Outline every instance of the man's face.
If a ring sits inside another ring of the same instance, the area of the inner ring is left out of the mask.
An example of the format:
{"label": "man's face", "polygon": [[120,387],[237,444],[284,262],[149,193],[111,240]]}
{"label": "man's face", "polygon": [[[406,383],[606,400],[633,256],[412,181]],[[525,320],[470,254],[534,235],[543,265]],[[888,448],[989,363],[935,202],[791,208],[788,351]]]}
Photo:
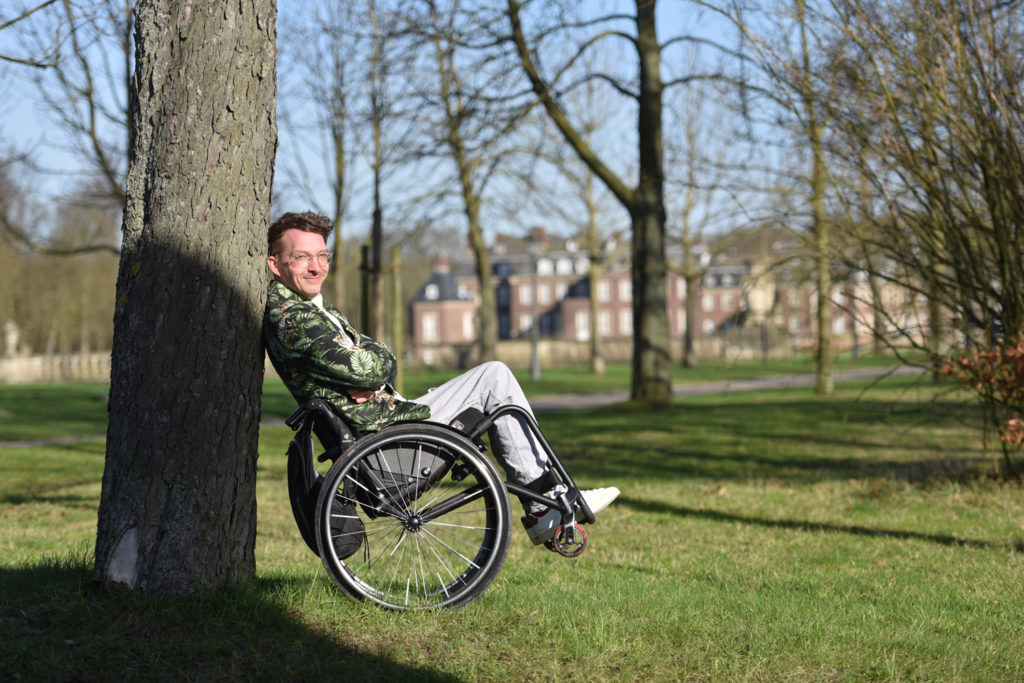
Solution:
{"label": "man's face", "polygon": [[291,229],[284,232],[278,242],[277,252],[268,256],[268,265],[275,279],[305,298],[309,299],[319,294],[329,269],[328,252],[324,238],[316,233],[295,229]]}

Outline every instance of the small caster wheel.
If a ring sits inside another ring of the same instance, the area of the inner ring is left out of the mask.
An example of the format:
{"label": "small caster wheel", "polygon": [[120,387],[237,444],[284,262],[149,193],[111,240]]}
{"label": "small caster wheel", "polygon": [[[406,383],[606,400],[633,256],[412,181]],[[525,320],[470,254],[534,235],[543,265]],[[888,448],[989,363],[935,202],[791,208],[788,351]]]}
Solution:
{"label": "small caster wheel", "polygon": [[556,530],[552,540],[550,542],[554,551],[565,557],[575,557],[581,554],[585,550],[587,543],[587,535],[581,526],[577,524],[570,528],[566,529],[560,525]]}

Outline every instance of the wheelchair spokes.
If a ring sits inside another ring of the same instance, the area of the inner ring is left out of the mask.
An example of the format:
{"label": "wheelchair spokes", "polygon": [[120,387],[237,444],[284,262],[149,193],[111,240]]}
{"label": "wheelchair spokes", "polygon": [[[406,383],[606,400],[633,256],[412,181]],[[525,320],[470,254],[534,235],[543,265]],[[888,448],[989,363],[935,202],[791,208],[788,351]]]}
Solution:
{"label": "wheelchair spokes", "polygon": [[[439,426],[419,424],[395,427],[368,439],[364,449],[358,444],[326,474],[318,508],[316,530],[322,560],[335,582],[350,595],[399,610],[461,605],[473,599],[489,585],[503,563],[507,551],[511,518],[503,485],[493,466],[473,444]],[[337,537],[330,532],[332,501],[353,509],[364,529],[362,552],[346,559],[336,549]]]}

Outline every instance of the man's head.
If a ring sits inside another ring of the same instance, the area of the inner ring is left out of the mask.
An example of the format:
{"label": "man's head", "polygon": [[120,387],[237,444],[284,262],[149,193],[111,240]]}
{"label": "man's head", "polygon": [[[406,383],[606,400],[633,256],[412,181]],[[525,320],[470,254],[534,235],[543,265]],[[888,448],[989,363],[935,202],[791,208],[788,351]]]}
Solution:
{"label": "man's head", "polygon": [[330,253],[325,243],[333,228],[327,218],[312,212],[286,213],[271,225],[268,231],[268,266],[275,279],[307,299],[318,295],[329,270]]}

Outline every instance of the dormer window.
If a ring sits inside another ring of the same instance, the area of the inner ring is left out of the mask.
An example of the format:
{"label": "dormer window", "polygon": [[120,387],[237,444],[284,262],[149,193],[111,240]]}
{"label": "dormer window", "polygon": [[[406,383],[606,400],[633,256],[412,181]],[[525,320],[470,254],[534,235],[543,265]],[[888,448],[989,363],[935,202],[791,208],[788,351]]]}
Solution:
{"label": "dormer window", "polygon": [[425,299],[433,301],[438,299],[440,295],[439,287],[435,284],[428,284],[425,289],[424,294]]}

